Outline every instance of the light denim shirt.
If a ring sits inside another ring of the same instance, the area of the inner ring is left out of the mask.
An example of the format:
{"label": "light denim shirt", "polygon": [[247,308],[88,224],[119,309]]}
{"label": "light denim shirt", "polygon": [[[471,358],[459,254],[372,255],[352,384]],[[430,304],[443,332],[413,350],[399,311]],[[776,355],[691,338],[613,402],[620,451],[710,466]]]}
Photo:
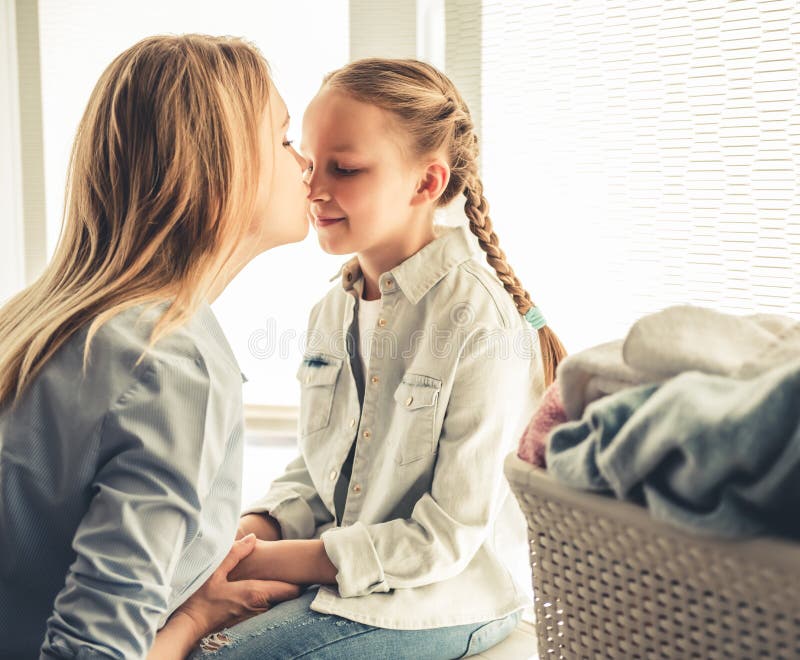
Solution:
{"label": "light denim shirt", "polygon": [[239,508],[243,428],[240,369],[210,308],[205,304],[186,325],[161,340],[134,366],[146,348],[158,308],[141,317],[142,308],[129,309],[106,323],[93,339],[86,378],[81,371],[87,328],[80,330],[46,364],[16,405],[0,410],[0,658],[28,658],[41,657],[78,658],[144,658],[166,616],[202,584],[225,556],[234,538]]}
{"label": "light denim shirt", "polygon": [[297,374],[302,388],[299,437],[301,455],[248,512],[267,511],[279,521],[284,539],[320,537],[337,571],[337,588],[321,588],[311,608],[375,626],[399,629],[422,629],[487,621],[504,616],[527,605],[526,589],[513,580],[495,540],[513,501],[501,470],[505,455],[516,445],[519,414],[530,409],[532,387],[539,396],[543,386],[537,338],[496,278],[474,258],[475,245],[466,228],[450,228],[412,257],[380,277],[381,306],[372,341],[368,372],[362,384],[356,362],[358,324],[353,322],[364,282],[355,258],[341,270],[341,282],[311,311],[307,352]]}

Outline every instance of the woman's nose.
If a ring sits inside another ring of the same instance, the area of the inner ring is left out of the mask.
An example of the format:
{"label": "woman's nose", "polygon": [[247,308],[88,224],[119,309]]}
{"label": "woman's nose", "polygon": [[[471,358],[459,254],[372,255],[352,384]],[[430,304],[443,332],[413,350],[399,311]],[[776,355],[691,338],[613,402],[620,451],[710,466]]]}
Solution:
{"label": "woman's nose", "polygon": [[293,156],[301,168],[303,175],[305,179],[305,172],[307,171],[309,164],[308,160],[301,155],[294,147],[290,147]]}

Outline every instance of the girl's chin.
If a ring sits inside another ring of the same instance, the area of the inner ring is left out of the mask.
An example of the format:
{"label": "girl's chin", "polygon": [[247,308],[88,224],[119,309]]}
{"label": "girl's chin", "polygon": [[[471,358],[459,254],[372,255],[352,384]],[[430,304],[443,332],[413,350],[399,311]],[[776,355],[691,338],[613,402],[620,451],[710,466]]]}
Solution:
{"label": "girl's chin", "polygon": [[317,235],[319,244],[322,250],[327,253],[333,255],[347,255],[351,254],[355,251],[349,246],[345,240],[336,240],[319,233]]}

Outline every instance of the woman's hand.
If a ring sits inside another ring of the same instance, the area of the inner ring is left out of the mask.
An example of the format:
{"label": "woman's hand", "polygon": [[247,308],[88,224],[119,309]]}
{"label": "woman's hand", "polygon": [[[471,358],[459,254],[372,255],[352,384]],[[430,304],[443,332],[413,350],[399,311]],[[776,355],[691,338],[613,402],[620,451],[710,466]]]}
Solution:
{"label": "woman's hand", "polygon": [[298,597],[301,589],[296,585],[285,582],[272,580],[257,580],[229,581],[228,576],[254,549],[257,541],[255,535],[248,535],[236,541],[228,554],[219,567],[199,590],[191,596],[177,611],[193,620],[201,633],[201,637],[225,627],[229,627],[255,615],[267,611],[272,605]]}
{"label": "woman's hand", "polygon": [[250,533],[255,534],[258,540],[265,541],[275,541],[281,539],[281,531],[279,523],[273,517],[266,513],[254,513],[245,515],[240,518],[236,538],[240,539]]}
{"label": "woman's hand", "polygon": [[298,597],[301,590],[297,585],[271,580],[247,580],[232,582],[227,579],[229,575],[245,557],[251,554],[256,544],[256,537],[251,534],[236,541],[226,557],[204,585],[176,610],[159,633],[148,656],[148,660],[162,660],[184,658],[203,637],[225,627],[229,627],[255,615],[266,611],[275,604]]}

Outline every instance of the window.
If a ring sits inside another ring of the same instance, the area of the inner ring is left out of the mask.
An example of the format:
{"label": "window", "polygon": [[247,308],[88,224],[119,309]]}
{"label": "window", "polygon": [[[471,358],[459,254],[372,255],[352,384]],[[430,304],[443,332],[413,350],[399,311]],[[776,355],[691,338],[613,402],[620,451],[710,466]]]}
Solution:
{"label": "window", "polygon": [[553,3],[484,1],[481,8],[480,72],[483,175],[497,230],[510,261],[571,352],[624,334],[636,317],[677,302],[704,305],[734,313],[773,312],[800,316],[800,199],[796,190],[800,158],[800,110],[797,102],[800,83],[800,18],[794,2],[650,1]]}
{"label": "window", "polygon": [[[292,116],[292,132],[298,135],[304,108],[318,88],[325,73],[346,63],[349,53],[348,1],[299,0],[291,3],[257,3],[235,0],[222,4],[217,2],[142,0],[138,2],[112,3],[95,0],[67,3],[56,0],[39,1],[48,242],[51,254],[60,229],[66,168],[75,131],[89,95],[100,74],[117,54],[143,37],[154,34],[191,32],[240,35],[257,44],[270,63],[274,77]],[[259,257],[244,270],[213,306],[248,380],[244,390],[245,402],[288,406],[297,402],[294,373],[300,359],[299,348],[311,305],[327,291],[329,280],[342,258],[327,257],[317,248],[313,232],[304,244],[279,248]]]}

